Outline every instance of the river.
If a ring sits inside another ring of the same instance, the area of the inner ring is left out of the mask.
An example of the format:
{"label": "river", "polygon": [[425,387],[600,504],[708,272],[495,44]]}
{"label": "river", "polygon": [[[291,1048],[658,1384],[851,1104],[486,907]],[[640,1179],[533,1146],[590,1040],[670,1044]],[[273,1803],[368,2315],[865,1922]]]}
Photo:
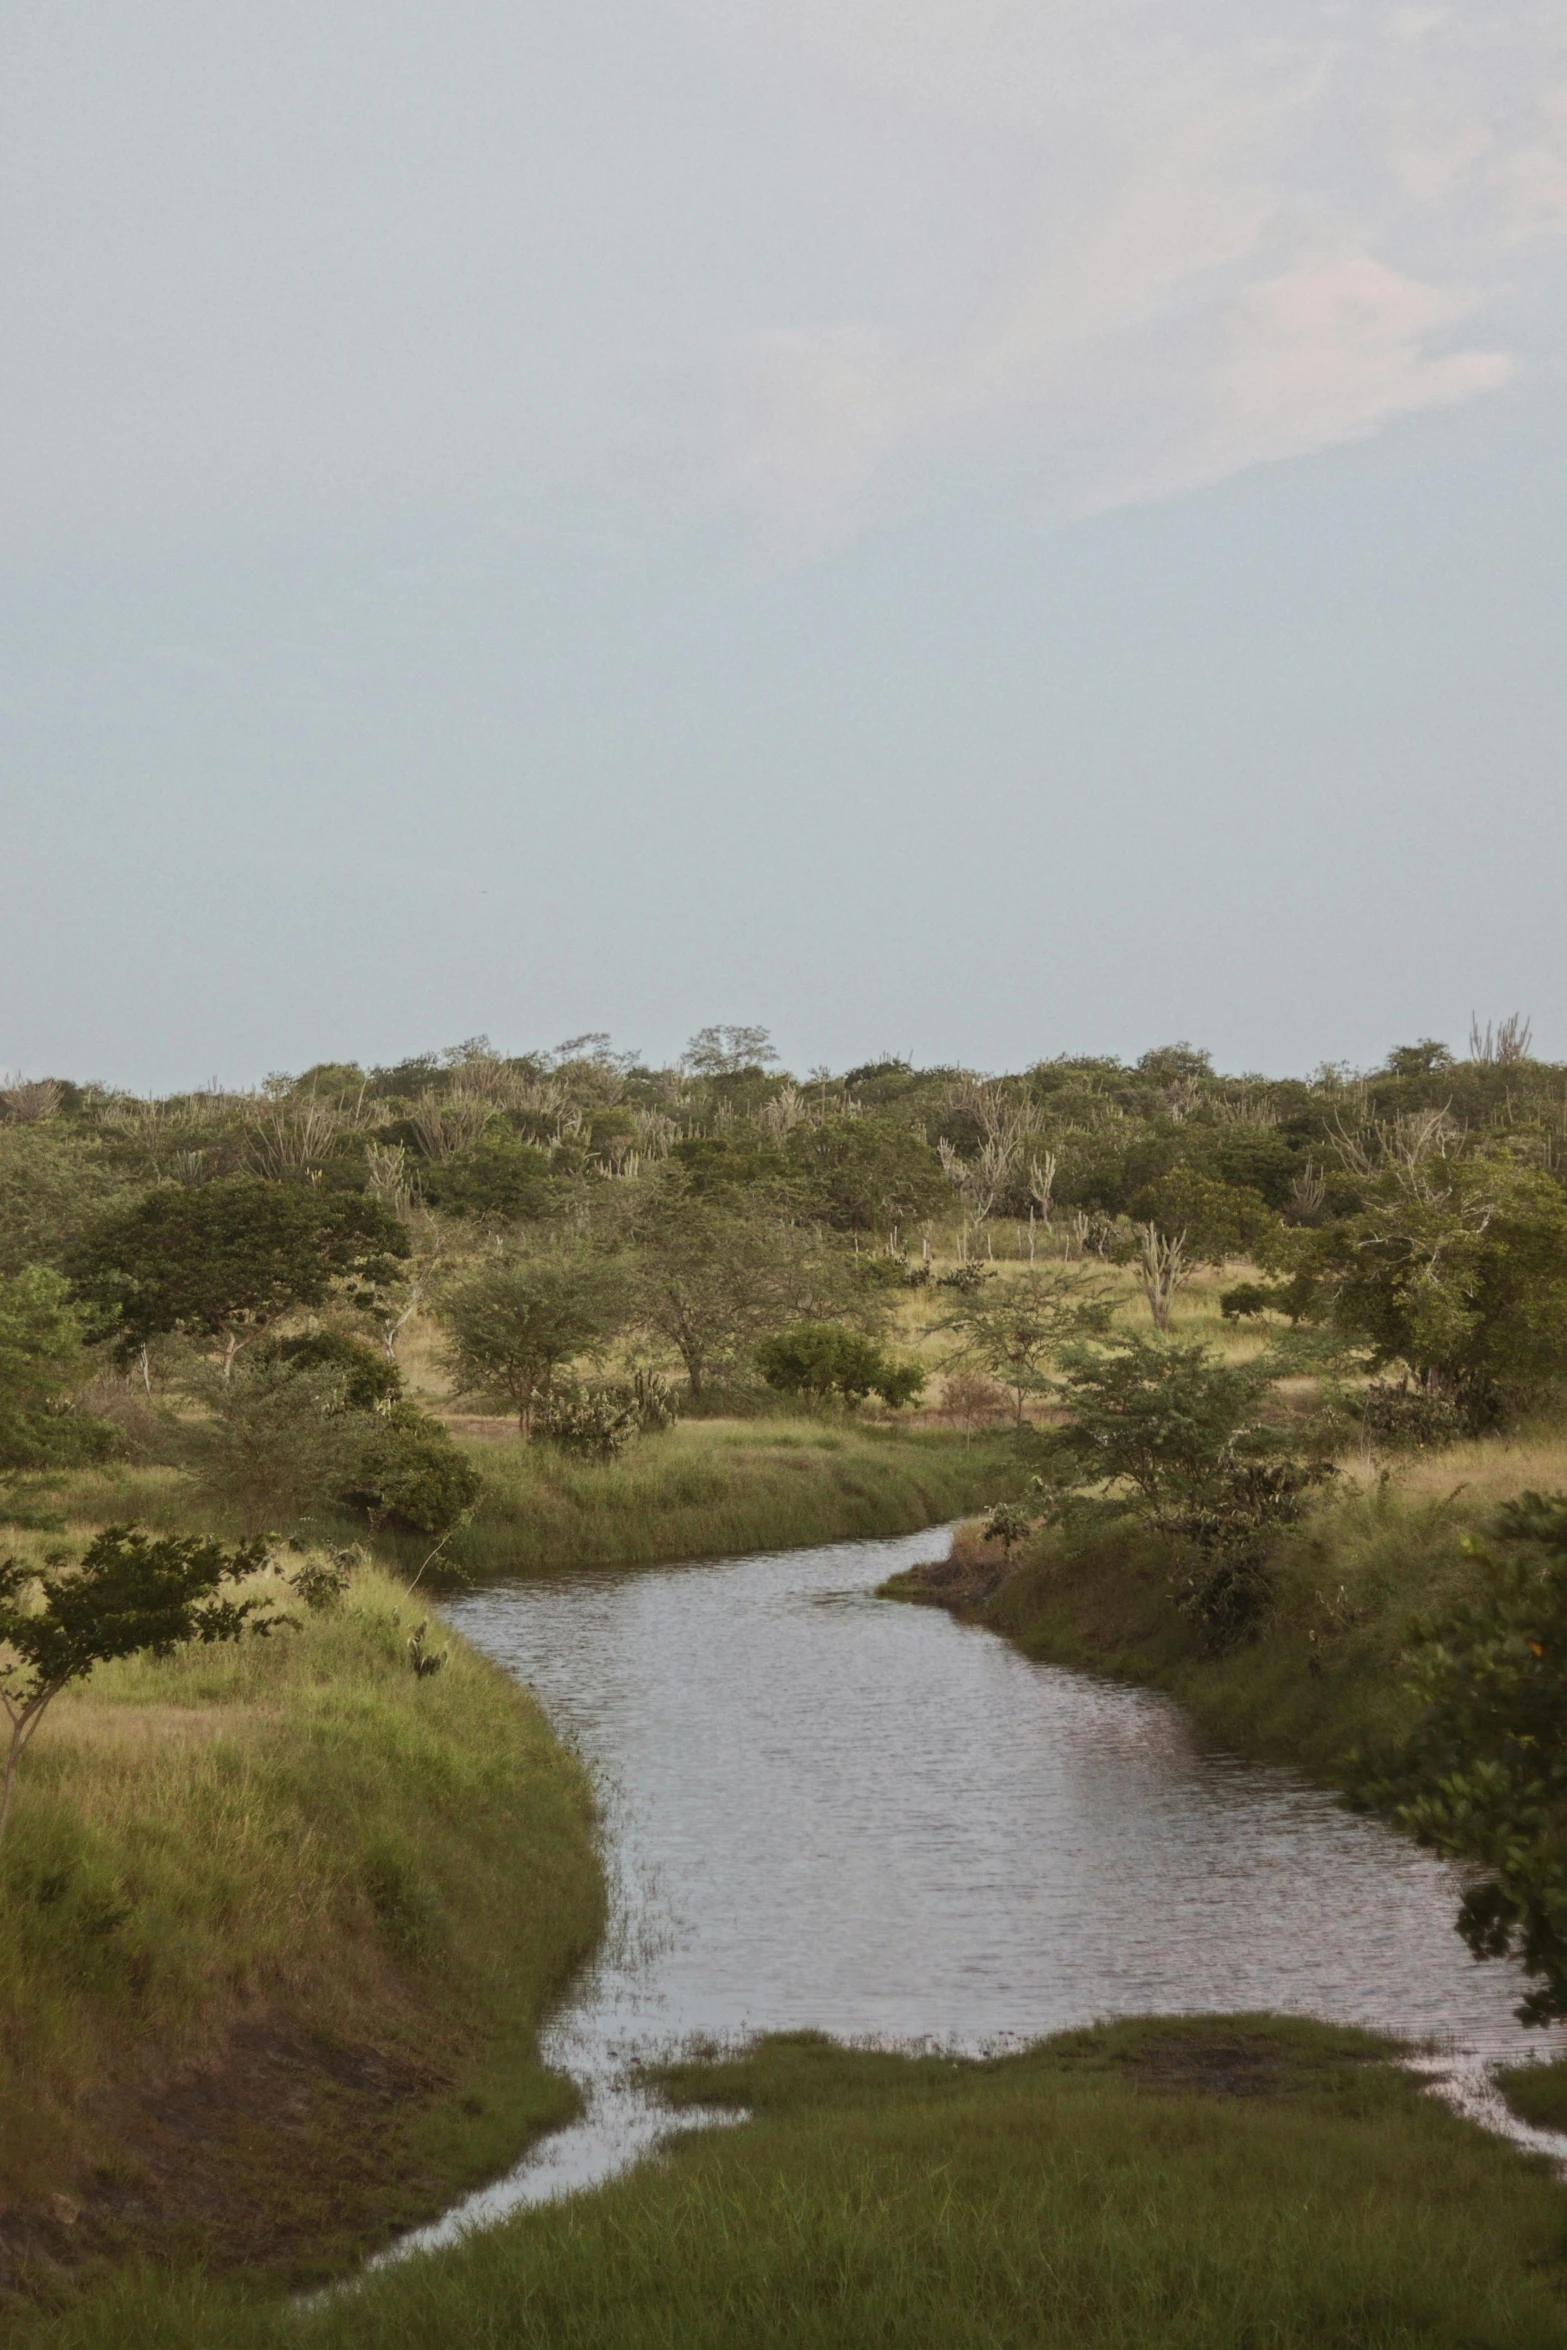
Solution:
{"label": "river", "polygon": [[1206,1749],[1181,1708],[1164,1696],[1028,1660],[992,1632],[873,1596],[887,1574],[946,1554],[941,1528],[915,1535],[671,1568],[486,1586],[443,1609],[468,1639],[530,1686],[598,1782],[613,1897],[611,1934],[546,2035],[546,2057],[580,2081],[587,2109],[504,2178],[396,2247],[395,2258],[616,2171],[668,2132],[669,2116],[627,2077],[634,2062],[690,2042],[809,2027],[847,2038],[996,2049],[1117,2014],[1272,2009],[1364,2024],[1446,2043],[1475,2095],[1485,2062],[1540,2046],[1512,2020],[1521,1977],[1509,1966],[1473,1962],[1454,1930],[1454,1874],[1377,1822],[1349,1814],[1293,1773]]}

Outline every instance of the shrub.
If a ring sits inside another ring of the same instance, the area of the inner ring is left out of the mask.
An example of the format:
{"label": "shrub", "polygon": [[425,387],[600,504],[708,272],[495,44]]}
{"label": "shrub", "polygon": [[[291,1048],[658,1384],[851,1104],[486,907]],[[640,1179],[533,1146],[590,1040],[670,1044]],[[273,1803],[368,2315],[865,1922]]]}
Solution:
{"label": "shrub", "polygon": [[342,1498],[363,1511],[372,1527],[392,1526],[437,1536],[450,1532],[474,1508],[483,1486],[478,1470],[454,1442],[443,1423],[407,1401],[397,1401],[376,1417],[360,1443],[348,1479],[341,1489]]}
{"label": "shrub", "polygon": [[916,1365],[896,1362],[877,1341],[837,1325],[804,1323],[762,1341],[756,1350],[756,1360],[768,1385],[782,1392],[824,1399],[835,1395],[852,1408],[873,1393],[893,1409],[914,1401],[924,1386],[924,1372]]}
{"label": "shrub", "polygon": [[258,1359],[276,1359],[298,1370],[326,1370],[340,1375],[345,1409],[368,1413],[402,1395],[402,1374],[384,1351],[348,1333],[321,1331],[268,1341],[258,1351]]}
{"label": "shrub", "polygon": [[535,1416],[535,1432],[569,1454],[609,1460],[617,1457],[640,1431],[640,1412],[630,1387],[615,1384],[557,1388]]}
{"label": "shrub", "polygon": [[1366,1439],[1384,1449],[1435,1449],[1457,1442],[1466,1432],[1465,1415],[1452,1397],[1406,1380],[1396,1384],[1372,1380],[1359,1399],[1359,1414]]}
{"label": "shrub", "polygon": [[367,1416],[346,1409],[343,1374],[331,1368],[299,1369],[275,1356],[237,1365],[227,1379],[205,1365],[189,1383],[205,1414],[170,1431],[172,1448],[211,1500],[238,1511],[249,1534],[284,1528],[329,1506],[338,1498],[367,1431]]}

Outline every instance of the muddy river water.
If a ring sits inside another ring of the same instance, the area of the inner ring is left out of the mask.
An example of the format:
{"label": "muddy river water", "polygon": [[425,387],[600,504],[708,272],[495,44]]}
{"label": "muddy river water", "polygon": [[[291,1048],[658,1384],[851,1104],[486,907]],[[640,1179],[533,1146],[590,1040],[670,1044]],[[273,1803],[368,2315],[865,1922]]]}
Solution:
{"label": "muddy river water", "polygon": [[1478,2084],[1483,2062],[1540,2045],[1512,2021],[1521,1981],[1510,1967],[1473,1962],[1455,1932],[1452,1873],[1376,1822],[1350,1815],[1292,1773],[1208,1750],[1169,1698],[1029,1661],[991,1632],[873,1596],[888,1573],[946,1554],[945,1529],[910,1536],[659,1570],[490,1586],[444,1608],[468,1639],[534,1689],[560,1734],[587,1760],[600,1790],[615,1909],[610,1936],[548,2032],[545,2053],[583,2085],[586,2111],[502,2179],[399,2247],[404,2253],[612,2173],[665,2134],[669,2117],[626,2076],[634,2060],[691,2041],[810,2026],[847,2038],[1001,2048],[1103,2017],[1151,2012],[1277,2009],[1438,2038]]}

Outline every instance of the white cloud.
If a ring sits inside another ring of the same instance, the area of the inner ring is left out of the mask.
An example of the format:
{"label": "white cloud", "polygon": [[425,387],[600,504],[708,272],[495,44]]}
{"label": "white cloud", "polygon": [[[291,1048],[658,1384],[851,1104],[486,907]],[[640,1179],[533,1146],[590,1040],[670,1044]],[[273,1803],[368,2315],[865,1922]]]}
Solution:
{"label": "white cloud", "polygon": [[535,17],[499,0],[434,12],[408,0],[237,0],[228,11],[154,0],[82,32],[68,12],[28,12],[0,38],[0,535],[34,548],[120,535],[292,531],[328,517],[463,508],[511,527],[544,509],[643,530],[727,510],[786,546],[818,547],[928,493],[947,467],[1025,466],[1047,511],[1075,510],[1357,436],[1435,402],[1478,397],[1560,334],[1567,207],[1567,27],[1532,0],[1413,6],[1378,0],[932,0],[612,0]]}

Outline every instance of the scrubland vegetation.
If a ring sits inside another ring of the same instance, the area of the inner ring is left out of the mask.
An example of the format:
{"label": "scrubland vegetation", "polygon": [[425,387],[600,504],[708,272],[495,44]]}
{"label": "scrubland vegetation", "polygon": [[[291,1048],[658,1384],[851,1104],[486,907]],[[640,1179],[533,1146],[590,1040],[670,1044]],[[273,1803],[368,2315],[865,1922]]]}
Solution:
{"label": "scrubland vegetation", "polygon": [[[1224,1078],[1184,1044],[1119,1063],[1064,1058],[997,1080],[887,1060],[802,1084],[777,1071],[762,1031],[704,1030],[678,1069],[651,1071],[598,1036],[521,1058],[476,1043],[384,1070],[326,1065],[258,1091],[146,1102],[57,1078],[0,1093],[0,1502],[11,1609],[93,1611],[93,1542],[138,1524],[107,1661],[62,1683],[20,1768],[1,1855],[8,2261],[32,2283],[123,2253],[318,2272],[514,2149],[571,2095],[536,2067],[537,2017],[600,1917],[585,1788],[526,1701],[421,1614],[448,1578],[554,1572],[890,1532],[989,1506],[916,1593],[980,1615],[1039,1655],[1160,1680],[1227,1741],[1318,1770],[1473,1869],[1462,1925],[1477,1951],[1522,1956],[1539,2019],[1567,2012],[1567,1503],[1567,1078],[1509,1021],[1459,1059],[1423,1041],[1367,1074]],[[615,2188],[385,2282],[301,2324],[327,2341],[1543,2341],[1560,2320],[1558,2192],[1434,2112],[1345,2036],[1239,2025],[1244,2097],[1212,2062],[1114,2032],[979,2069],[771,2047],[722,2080],[762,2118]],[[261,1544],[243,1589],[299,1619],[268,1637],[132,1639],[158,1540]],[[141,2281],[51,2320],[61,2340],[271,2340],[265,2303]],[[1560,2090],[1540,2067],[1515,2094],[1542,2109]],[[26,1698],[26,1642],[13,1640],[6,1689]]]}

